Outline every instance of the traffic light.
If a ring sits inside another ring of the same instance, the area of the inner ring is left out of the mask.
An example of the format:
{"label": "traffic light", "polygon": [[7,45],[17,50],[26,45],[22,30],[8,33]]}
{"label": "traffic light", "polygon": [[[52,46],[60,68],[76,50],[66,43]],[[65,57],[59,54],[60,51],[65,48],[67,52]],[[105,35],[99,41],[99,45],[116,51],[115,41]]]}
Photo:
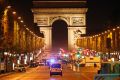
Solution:
{"label": "traffic light", "polygon": [[79,57],[80,59],[80,53],[78,51],[76,55],[78,59]]}

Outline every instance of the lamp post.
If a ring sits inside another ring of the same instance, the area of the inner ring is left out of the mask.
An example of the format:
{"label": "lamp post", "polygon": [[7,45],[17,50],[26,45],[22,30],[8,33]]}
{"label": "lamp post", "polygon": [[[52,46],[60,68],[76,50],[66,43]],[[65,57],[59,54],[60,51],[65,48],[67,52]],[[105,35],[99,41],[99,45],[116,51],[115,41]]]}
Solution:
{"label": "lamp post", "polygon": [[5,58],[5,67],[7,73],[7,58],[8,52],[4,52]]}

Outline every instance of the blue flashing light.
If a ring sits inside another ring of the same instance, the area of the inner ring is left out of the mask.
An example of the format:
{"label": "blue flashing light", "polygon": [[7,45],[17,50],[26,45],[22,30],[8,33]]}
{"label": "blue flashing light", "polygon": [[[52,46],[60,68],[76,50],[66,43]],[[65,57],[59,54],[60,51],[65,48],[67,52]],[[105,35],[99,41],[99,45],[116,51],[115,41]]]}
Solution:
{"label": "blue flashing light", "polygon": [[55,61],[56,60],[52,59],[51,58],[50,63],[54,63]]}

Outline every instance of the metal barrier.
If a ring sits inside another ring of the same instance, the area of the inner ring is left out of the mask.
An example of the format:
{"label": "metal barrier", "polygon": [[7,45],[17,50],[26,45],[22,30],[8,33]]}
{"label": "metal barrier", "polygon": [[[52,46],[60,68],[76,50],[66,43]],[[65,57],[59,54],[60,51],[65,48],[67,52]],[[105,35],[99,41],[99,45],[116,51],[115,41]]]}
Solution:
{"label": "metal barrier", "polygon": [[97,74],[96,76],[95,74],[94,80],[120,80],[120,74]]}

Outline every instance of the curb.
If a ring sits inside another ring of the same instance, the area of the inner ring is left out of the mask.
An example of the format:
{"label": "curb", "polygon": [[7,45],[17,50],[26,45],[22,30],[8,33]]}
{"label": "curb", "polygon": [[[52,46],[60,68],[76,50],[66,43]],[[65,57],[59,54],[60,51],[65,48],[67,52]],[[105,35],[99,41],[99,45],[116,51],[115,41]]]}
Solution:
{"label": "curb", "polygon": [[3,77],[11,74],[15,72],[11,72],[9,73],[4,73],[0,74],[0,77]]}

